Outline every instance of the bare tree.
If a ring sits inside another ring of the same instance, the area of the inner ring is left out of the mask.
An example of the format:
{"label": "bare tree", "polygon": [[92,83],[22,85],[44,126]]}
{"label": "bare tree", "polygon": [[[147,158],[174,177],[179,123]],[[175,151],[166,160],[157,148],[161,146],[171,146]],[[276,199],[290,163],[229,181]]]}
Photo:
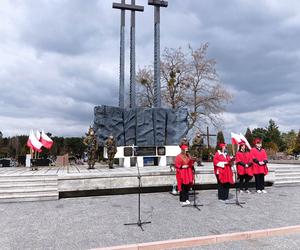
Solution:
{"label": "bare tree", "polygon": [[199,121],[207,123],[209,122],[218,127],[219,114],[225,111],[225,106],[232,98],[232,96],[221,84],[215,68],[216,61],[212,59],[207,59],[207,54],[208,44],[206,43],[195,50],[189,45],[190,56],[189,67],[190,65],[189,76],[189,86],[186,93],[187,97],[186,99],[186,104],[189,108],[189,125],[190,129],[199,126]]}
{"label": "bare tree", "polygon": [[[170,48],[166,48],[162,56],[161,67],[161,77],[163,104],[168,107],[175,109],[183,107],[187,108],[189,112],[189,130],[193,128],[200,128],[202,123],[211,123],[217,127],[220,119],[220,115],[225,109],[226,104],[231,101],[232,97],[231,93],[223,87],[220,81],[215,68],[216,64],[215,60],[207,58],[208,43],[205,43],[195,50],[190,45],[187,53],[184,53],[181,48],[174,49]],[[139,69],[137,81],[140,85],[140,90],[139,94],[140,106],[153,107],[153,72],[152,68],[146,67],[140,70]]]}
{"label": "bare tree", "polygon": [[149,108],[153,107],[154,103],[154,77],[153,68],[149,66],[138,70],[136,78],[136,82],[140,84],[138,85],[137,86],[137,100],[138,106],[145,107],[149,107]]}
{"label": "bare tree", "polygon": [[175,49],[170,48],[166,48],[162,56],[161,71],[162,95],[166,105],[174,109],[179,108],[185,106],[185,102],[184,98],[186,90],[188,83],[188,73],[189,67],[187,61],[186,54],[183,53],[181,48]]}

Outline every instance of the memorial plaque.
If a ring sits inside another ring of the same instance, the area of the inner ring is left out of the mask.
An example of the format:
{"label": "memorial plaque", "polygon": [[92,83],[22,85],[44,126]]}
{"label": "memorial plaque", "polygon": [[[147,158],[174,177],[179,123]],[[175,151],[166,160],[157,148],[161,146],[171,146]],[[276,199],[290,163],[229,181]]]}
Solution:
{"label": "memorial plaque", "polygon": [[132,147],[124,147],[124,156],[127,157],[128,157],[133,155],[133,151]]}
{"label": "memorial plaque", "polygon": [[157,155],[162,156],[164,156],[166,154],[166,150],[165,147],[157,147]]}
{"label": "memorial plaque", "polygon": [[135,147],[134,154],[136,156],[155,156],[156,154],[156,147]]}

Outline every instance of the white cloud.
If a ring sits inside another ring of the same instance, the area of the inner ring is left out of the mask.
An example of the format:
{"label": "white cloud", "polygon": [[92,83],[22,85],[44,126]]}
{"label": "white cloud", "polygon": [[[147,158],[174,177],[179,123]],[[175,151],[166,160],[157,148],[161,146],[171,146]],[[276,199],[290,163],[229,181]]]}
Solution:
{"label": "white cloud", "polygon": [[[119,29],[120,11],[111,8],[112,1],[94,0],[86,2],[79,0],[27,0],[1,0],[0,6],[0,107],[1,131],[6,135],[27,133],[31,128],[42,129],[58,135],[82,135],[93,120],[93,107],[100,104],[117,105],[118,101],[119,49]],[[300,94],[299,73],[300,58],[299,47],[299,16],[300,6],[297,0],[280,1],[276,0],[254,1],[250,0],[220,1],[169,0],[169,7],[161,9],[161,47],[197,46],[205,42],[209,42],[209,55],[217,61],[217,68],[221,79],[235,95],[234,103],[228,106],[228,111],[224,115],[225,127],[226,131],[240,129],[244,132],[247,127],[265,126],[270,118],[275,119],[283,130],[298,129],[300,123],[298,99]],[[137,25],[136,32],[136,50],[137,67],[153,63],[153,7],[148,6],[146,0],[136,2],[145,6],[145,12],[136,14]],[[129,12],[126,21],[126,82],[129,83]]]}

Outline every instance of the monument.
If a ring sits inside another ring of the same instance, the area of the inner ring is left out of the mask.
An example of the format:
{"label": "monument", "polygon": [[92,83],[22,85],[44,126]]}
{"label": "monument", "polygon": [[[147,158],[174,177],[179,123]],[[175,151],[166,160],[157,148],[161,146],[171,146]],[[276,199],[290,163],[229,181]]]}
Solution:
{"label": "monument", "polygon": [[[186,135],[188,128],[188,111],[185,109],[179,109],[175,110],[161,107],[160,60],[160,7],[167,7],[169,2],[158,0],[149,0],[148,4],[154,6],[154,91],[155,99],[153,108],[144,108],[136,106],[135,78],[135,11],[143,11],[144,7],[135,4],[135,0],[131,0],[131,4],[126,4],[125,0],[121,0],[121,3],[113,3],[113,8],[120,9],[121,13],[120,44],[120,59],[119,92],[119,107],[102,105],[94,107],[94,129],[101,146],[110,134],[115,136],[118,146],[131,146],[133,145],[146,147],[172,145],[177,145],[181,138]],[[125,10],[131,10],[130,47],[130,92],[129,97],[130,103],[128,108],[125,107],[124,100],[124,75],[125,57],[124,50],[125,22]]]}

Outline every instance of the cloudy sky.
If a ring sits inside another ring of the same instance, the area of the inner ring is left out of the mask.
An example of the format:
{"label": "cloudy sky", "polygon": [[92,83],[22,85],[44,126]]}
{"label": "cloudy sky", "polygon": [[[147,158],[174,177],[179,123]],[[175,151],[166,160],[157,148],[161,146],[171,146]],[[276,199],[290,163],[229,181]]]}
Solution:
{"label": "cloudy sky", "polygon": [[[118,105],[119,26],[120,12],[111,8],[112,0],[0,0],[0,131],[6,136],[18,134],[27,134],[30,129],[43,129],[56,135],[71,136],[82,136],[93,120],[93,107],[100,104]],[[223,114],[225,134],[231,131],[245,132],[246,128],[265,127],[269,119],[274,119],[283,131],[300,128],[300,1],[294,0],[169,0],[169,7],[161,10],[161,48],[185,46],[189,44],[196,47],[205,42],[209,42],[209,56],[217,61],[217,68],[221,81],[235,96],[232,104],[228,105],[227,112]],[[151,64],[153,60],[153,8],[147,5],[147,0],[136,0],[136,4],[145,5],[145,13],[137,13],[136,41],[137,45],[137,67]],[[127,49],[129,37],[129,12],[126,29]],[[129,50],[126,54],[128,72]],[[130,82],[128,73],[125,81]]]}

